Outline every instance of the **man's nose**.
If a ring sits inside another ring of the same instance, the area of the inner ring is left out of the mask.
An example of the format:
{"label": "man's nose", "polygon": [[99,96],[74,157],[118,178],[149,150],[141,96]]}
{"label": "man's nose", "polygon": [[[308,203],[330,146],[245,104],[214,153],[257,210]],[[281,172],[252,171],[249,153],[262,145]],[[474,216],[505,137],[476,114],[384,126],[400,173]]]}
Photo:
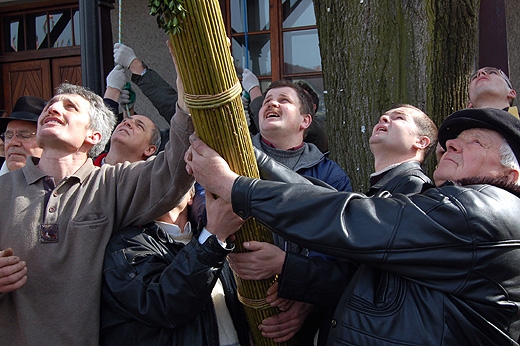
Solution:
{"label": "man's nose", "polygon": [[478,69],[477,76],[478,77],[483,75],[487,75],[487,73],[485,69],[480,69],[479,71]]}
{"label": "man's nose", "polygon": [[388,123],[390,120],[390,118],[386,115],[384,115],[380,117],[379,123]]}
{"label": "man's nose", "polygon": [[458,152],[461,150],[460,141],[459,139],[455,138],[456,139],[451,139],[446,141],[446,146],[447,152]]}

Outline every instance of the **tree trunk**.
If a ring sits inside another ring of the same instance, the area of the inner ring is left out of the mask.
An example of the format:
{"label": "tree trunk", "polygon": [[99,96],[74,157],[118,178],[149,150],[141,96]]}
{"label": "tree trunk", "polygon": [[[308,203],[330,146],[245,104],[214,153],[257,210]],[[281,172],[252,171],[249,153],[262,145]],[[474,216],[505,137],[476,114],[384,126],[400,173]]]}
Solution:
{"label": "tree trunk", "polygon": [[[439,126],[443,119],[454,111],[466,107],[468,76],[473,70],[476,48],[478,9],[479,0],[386,0],[360,0],[356,1],[314,0],[322,61],[329,140],[331,158],[338,162],[348,173],[356,191],[365,192],[369,187],[368,178],[373,169],[373,158],[368,149],[368,141],[373,127],[384,112],[399,104],[408,103],[424,110]],[[431,174],[434,160],[430,160],[426,170]]]}

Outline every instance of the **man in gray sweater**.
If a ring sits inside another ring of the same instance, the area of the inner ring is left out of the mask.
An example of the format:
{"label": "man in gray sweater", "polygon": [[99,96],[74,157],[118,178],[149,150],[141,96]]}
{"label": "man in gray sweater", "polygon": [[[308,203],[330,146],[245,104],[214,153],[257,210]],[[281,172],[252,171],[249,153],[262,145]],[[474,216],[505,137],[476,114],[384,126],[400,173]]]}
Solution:
{"label": "man in gray sweater", "polygon": [[0,177],[0,183],[2,216],[0,220],[0,303],[0,340],[6,345],[99,345],[99,310],[104,250],[113,230],[146,223],[156,219],[177,205],[193,183],[193,179],[185,171],[182,156],[189,145],[188,137],[193,131],[193,126],[182,97],[179,98],[176,115],[171,119],[170,140],[164,151],[151,160],[113,166],[105,165],[100,168],[94,166],[91,158],[97,156],[103,149],[115,124],[115,117],[100,97],[81,87],[65,83],[49,102],[38,119],[37,142],[44,149],[41,159],[29,158],[25,167]]}

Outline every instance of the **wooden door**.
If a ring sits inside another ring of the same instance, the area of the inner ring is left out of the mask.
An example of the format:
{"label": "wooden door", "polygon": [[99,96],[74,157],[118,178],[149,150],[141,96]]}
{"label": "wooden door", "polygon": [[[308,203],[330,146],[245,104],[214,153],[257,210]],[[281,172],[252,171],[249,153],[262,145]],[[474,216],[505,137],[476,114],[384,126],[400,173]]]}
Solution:
{"label": "wooden door", "polygon": [[77,85],[82,85],[81,59],[80,55],[74,57],[58,58],[52,59],[52,91],[60,84],[64,82]]}
{"label": "wooden door", "polygon": [[2,69],[5,110],[10,114],[16,101],[20,96],[27,95],[38,97],[48,100],[52,96],[50,60],[48,59],[6,63],[2,65]]}
{"label": "wooden door", "polygon": [[64,82],[81,85],[81,56],[47,59],[7,63],[2,65],[3,85],[5,110],[10,113],[17,99],[21,96],[28,95],[42,98],[48,100],[53,96],[55,88]]}

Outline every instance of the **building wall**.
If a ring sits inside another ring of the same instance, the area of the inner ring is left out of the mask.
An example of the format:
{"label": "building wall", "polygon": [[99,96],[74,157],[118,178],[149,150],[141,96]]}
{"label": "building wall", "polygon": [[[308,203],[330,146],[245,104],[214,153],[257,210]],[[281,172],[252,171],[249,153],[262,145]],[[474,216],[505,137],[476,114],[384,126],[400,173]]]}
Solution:
{"label": "building wall", "polygon": [[[156,19],[149,14],[148,1],[138,0],[120,0],[122,5],[121,8],[121,39],[122,43],[132,48],[139,59],[143,61],[152,69],[156,71],[171,85],[176,89],[175,82],[176,76],[174,66],[166,44],[168,37],[164,31],[157,26]],[[135,105],[135,111],[140,114],[145,114],[151,116],[162,129],[168,126],[167,122],[159,116],[157,112],[151,103],[140,91],[134,84],[133,89],[136,93],[137,97]],[[113,39],[114,43],[118,42],[119,32],[119,12],[118,1],[116,1],[116,8],[111,11]]]}
{"label": "building wall", "polygon": [[[123,0],[122,5],[122,20],[121,31],[123,43],[133,48],[137,56],[147,63],[149,67],[155,70],[175,88],[175,71],[165,42],[169,37],[157,26],[155,17],[149,15],[148,1],[138,0]],[[520,0],[506,0],[507,29],[508,35],[509,65],[509,76],[514,86],[520,91],[520,45],[520,23],[516,15],[520,12]],[[155,109],[139,90],[135,90],[137,95],[135,110],[139,113],[151,115],[163,129],[167,125],[166,122],[158,116]],[[116,8],[111,12],[112,18],[113,36],[114,42],[118,42],[118,1],[116,1]]]}

